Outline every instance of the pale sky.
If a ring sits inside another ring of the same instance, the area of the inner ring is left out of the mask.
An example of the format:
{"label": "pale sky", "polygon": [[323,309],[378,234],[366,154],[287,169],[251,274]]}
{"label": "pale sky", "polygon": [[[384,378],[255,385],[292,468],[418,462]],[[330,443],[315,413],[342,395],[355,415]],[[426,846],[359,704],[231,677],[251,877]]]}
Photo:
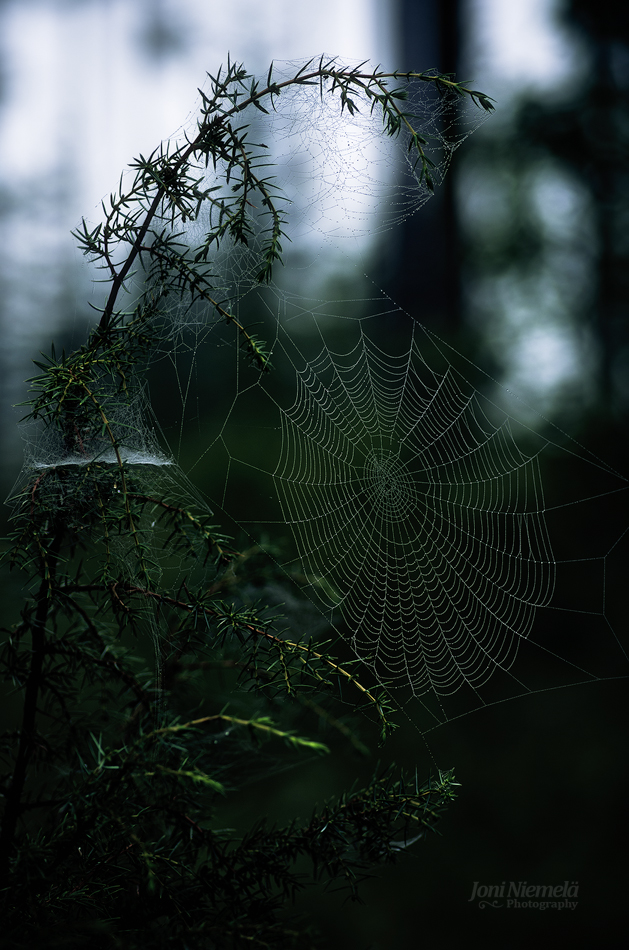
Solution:
{"label": "pale sky", "polygon": [[[203,84],[206,70],[213,71],[230,55],[258,73],[266,72],[271,60],[303,59],[323,52],[349,59],[366,59],[394,67],[390,4],[379,0],[320,0],[309,4],[286,0],[231,0],[227,5],[221,0],[84,0],[78,3],[59,0],[14,0],[1,6],[0,49],[4,65],[5,91],[0,113],[0,180],[12,185],[36,180],[62,166],[72,174],[73,188],[66,198],[61,227],[73,228],[82,214],[90,216],[102,197],[115,188],[121,171],[138,152],[149,152],[162,140],[171,136],[195,109],[198,86]],[[560,82],[575,70],[573,48],[551,21],[558,0],[470,0],[472,40],[469,58],[475,84],[504,102],[514,88]],[[169,48],[159,60],[151,59],[138,43],[148,8],[176,24]]]}
{"label": "pale sky", "polygon": [[[34,334],[55,334],[46,300],[58,293],[65,266],[83,267],[69,232],[79,225],[82,216],[93,223],[102,217],[100,201],[117,188],[121,172],[138,153],[149,154],[197,112],[199,86],[230,56],[255,73],[266,75],[271,60],[301,60],[324,53],[354,60],[391,61],[391,31],[386,5],[378,0],[318,0],[314,4],[283,0],[228,0],[18,0],[10,0],[0,6],[0,54],[3,64],[4,93],[0,103],[0,189],[12,197],[0,221],[5,350],[32,354]],[[151,57],[143,40],[148,10],[173,27],[160,58]],[[12,372],[22,380],[29,370],[27,358],[12,361]]]}
{"label": "pale sky", "polygon": [[[5,317],[4,342],[12,351],[32,354],[34,333],[54,334],[46,304],[63,272],[59,263],[79,258],[69,233],[84,215],[90,221],[101,219],[100,200],[116,189],[121,172],[138,152],[148,153],[178,130],[196,110],[198,85],[230,55],[256,73],[266,73],[270,60],[300,60],[323,52],[350,60],[368,60],[395,69],[390,5],[383,0],[319,0],[315,3],[281,0],[114,0],[9,0],[0,6],[0,55],[3,61],[4,96],[0,101],[0,189],[15,196],[0,222]],[[556,0],[469,0],[473,40],[469,59],[475,85],[506,105],[514,89],[563,81],[575,70],[568,40],[550,24]],[[174,11],[176,28],[160,59],[151,58],[140,41],[147,9],[165,16]],[[11,372],[23,380],[27,355],[12,363]]]}
{"label": "pale sky", "polygon": [[139,46],[145,3],[140,0],[94,0],[76,4],[34,0],[10,3],[2,15],[3,55],[8,82],[0,129],[1,177],[12,180],[41,176],[43,170],[64,163],[78,177],[77,216],[94,205],[116,185],[121,170],[140,150],[145,154],[178,129],[195,106],[206,71],[214,72],[229,55],[256,73],[267,72],[271,59],[303,59],[323,52],[351,59],[390,60],[385,16],[377,15],[377,0],[317,0],[316,4],[297,3],[293,0],[232,0],[227,4],[213,0],[163,0],[159,5],[165,12],[176,11],[176,27],[172,51],[153,61]]}
{"label": "pale sky", "polygon": [[[323,52],[349,59],[367,59],[394,67],[390,7],[384,0],[317,0],[316,4],[288,0],[232,0],[227,4],[219,0],[84,0],[78,3],[43,0],[14,0],[2,6],[0,40],[6,83],[0,118],[0,178],[6,181],[26,180],[62,163],[71,168],[77,187],[76,209],[67,209],[78,217],[115,186],[121,169],[140,151],[149,152],[158,142],[172,135],[195,108],[197,87],[203,83],[206,71],[213,71],[230,55],[256,73],[265,73],[271,60],[303,59]],[[557,0],[469,0],[474,33],[469,57],[475,83],[504,102],[512,90],[528,85],[546,86],[564,80],[576,69],[572,45],[551,23]],[[171,47],[159,60],[151,60],[138,44],[147,3],[165,16],[174,14],[176,26]]]}

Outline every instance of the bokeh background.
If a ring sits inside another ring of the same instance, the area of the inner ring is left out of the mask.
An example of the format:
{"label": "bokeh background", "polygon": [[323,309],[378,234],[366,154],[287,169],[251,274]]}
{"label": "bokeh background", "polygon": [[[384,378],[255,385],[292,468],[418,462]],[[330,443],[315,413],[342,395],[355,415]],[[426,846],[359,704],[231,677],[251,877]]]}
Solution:
{"label": "bokeh background", "polygon": [[[10,408],[25,398],[31,358],[56,339],[79,339],[92,317],[88,304],[99,297],[69,234],[83,216],[97,221],[100,205],[133,155],[147,153],[182,126],[195,104],[197,86],[229,56],[264,74],[271,60],[301,59],[324,52],[401,69],[437,68],[473,82],[496,100],[496,114],[460,149],[443,188],[382,253],[378,280],[396,302],[620,472],[626,474],[629,391],[629,12],[615,0],[322,0],[315,4],[276,0],[0,0],[0,424],[2,489],[7,494],[20,468],[19,410]],[[602,932],[621,934],[627,882],[625,855],[627,776],[627,668],[618,663],[617,680],[537,694],[460,719],[441,732],[432,750],[441,764],[453,765],[462,790],[442,826],[443,834],[423,843],[366,887],[364,907],[345,903],[342,895],[313,891],[299,900],[299,909],[315,918],[328,947],[408,950],[428,944],[453,946],[474,940],[519,947],[538,939],[588,947]],[[232,816],[268,813],[278,822],[310,811],[314,802],[359,782],[376,767],[377,753],[368,764],[339,754],[264,781],[238,794]],[[469,900],[474,882],[553,884],[579,882],[576,911],[483,910]],[[416,730],[402,726],[381,757],[427,772],[431,760]],[[574,538],[588,532],[589,551],[608,550],[596,524],[579,522],[575,508]],[[627,525],[627,512],[615,498],[605,509],[606,528]],[[628,559],[620,546],[610,578],[622,592]],[[627,609],[618,594],[615,628],[626,644]],[[556,645],[573,634],[568,625],[552,630]],[[577,476],[566,466],[552,476],[569,482]]]}

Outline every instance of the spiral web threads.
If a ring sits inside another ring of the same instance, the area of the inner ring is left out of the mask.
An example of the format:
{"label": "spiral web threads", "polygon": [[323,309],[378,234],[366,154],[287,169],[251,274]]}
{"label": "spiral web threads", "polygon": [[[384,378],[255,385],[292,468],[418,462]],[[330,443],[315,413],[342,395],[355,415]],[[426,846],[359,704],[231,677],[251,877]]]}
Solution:
{"label": "spiral web threads", "polygon": [[544,516],[544,503],[538,459],[524,454],[517,446],[507,420],[497,426],[486,417],[474,391],[464,392],[450,368],[440,375],[428,368],[413,340],[407,354],[392,358],[362,334],[351,352],[337,356],[326,349],[299,374],[295,404],[282,415],[282,450],[274,475],[285,521],[291,526],[305,573],[322,602],[340,607],[357,653],[385,678],[409,683],[415,696],[453,694],[464,682],[474,690],[484,684],[497,666],[507,670],[514,661],[520,639],[529,635],[536,607],[548,603],[553,593],[554,563]]}
{"label": "spiral web threads", "polygon": [[[381,684],[398,686],[421,702],[425,729],[488,703],[546,687],[604,678],[594,663],[586,668],[567,641],[551,640],[557,610],[569,612],[583,642],[608,644],[622,611],[608,607],[612,562],[620,563],[624,530],[609,521],[606,498],[627,490],[627,480],[542,421],[528,426],[495,405],[500,399],[495,381],[484,377],[482,392],[459,371],[460,359],[399,309],[368,278],[375,240],[420,209],[431,194],[409,155],[404,131],[392,141],[383,134],[382,120],[364,100],[354,115],[316,86],[285,89],[264,118],[251,107],[239,114],[250,141],[260,142],[260,175],[277,174],[277,192],[287,196],[285,270],[278,265],[268,286],[257,280],[267,220],[265,208],[251,205],[251,232],[245,246],[226,233],[211,258],[212,296],[268,347],[272,369],[268,374],[253,363],[241,336],[213,307],[172,296],[162,298],[163,335],[152,364],[155,405],[169,451],[157,453],[141,433],[137,446],[153,456],[151,473],[170,480],[203,511],[202,491],[217,519],[244,544],[268,546],[276,575],[266,588],[252,590],[250,600],[285,606],[286,626],[292,639],[326,638],[331,630],[345,638]],[[435,99],[421,82],[409,85],[408,105],[429,145],[433,181],[439,185],[454,151],[486,116],[478,109],[463,113],[455,101]],[[564,530],[566,523],[583,517],[589,506],[611,525],[598,553]],[[579,457],[581,485],[543,486],[547,454]],[[175,229],[187,246],[198,248],[219,213],[212,203]],[[221,197],[234,187],[220,163],[198,167],[199,187]],[[174,551],[159,563],[177,579],[180,553]],[[548,666],[553,668],[537,687],[526,676]],[[617,673],[618,640],[605,674]],[[277,79],[296,73],[297,64],[274,70]],[[178,397],[164,399],[169,375]],[[200,570],[199,589],[210,584]]]}
{"label": "spiral web threads", "polygon": [[[217,285],[241,320],[267,341],[273,370],[261,374],[211,310],[177,312],[164,354],[175,370],[182,406],[179,443],[185,445],[191,421],[206,441],[186,469],[193,479],[209,477],[209,503],[257,545],[267,539],[287,586],[299,586],[295,602],[308,605],[286,614],[291,637],[327,636],[305,617],[311,609],[349,643],[380,683],[400,687],[399,697],[412,694],[422,707],[422,730],[494,701],[552,686],[589,681],[618,670],[618,644],[610,622],[608,569],[618,552],[622,529],[611,526],[599,557],[565,525],[584,517],[605,518],[605,493],[626,492],[627,481],[541,420],[530,424],[501,409],[499,386],[485,376],[482,392],[459,371],[460,358],[398,308],[368,277],[375,235],[386,233],[418,210],[431,195],[409,160],[407,140],[383,137],[381,122],[365,102],[354,116],[316,88],[299,87],[282,94],[269,116],[248,116],[251,140],[268,143],[265,161],[276,165],[287,198],[287,267],[264,289],[255,284],[258,231],[245,249],[226,240],[214,261]],[[477,111],[462,113],[454,102],[434,100],[421,84],[409,85],[409,109],[418,116],[435,162],[434,181],[440,183],[454,150],[485,117]],[[587,490],[541,485],[549,455],[578,456]],[[558,611],[568,611],[582,641],[611,644],[604,663],[584,667],[577,638],[553,640]],[[221,376],[206,413],[194,388],[206,369]],[[187,241],[194,247],[207,223],[201,218],[186,225]],[[277,605],[293,596],[270,588],[253,594]],[[220,171],[208,169],[205,185],[220,184]],[[207,344],[215,354],[213,364],[203,362]],[[591,472],[600,475],[600,486],[589,489]],[[289,75],[297,66],[289,64],[277,76]]]}

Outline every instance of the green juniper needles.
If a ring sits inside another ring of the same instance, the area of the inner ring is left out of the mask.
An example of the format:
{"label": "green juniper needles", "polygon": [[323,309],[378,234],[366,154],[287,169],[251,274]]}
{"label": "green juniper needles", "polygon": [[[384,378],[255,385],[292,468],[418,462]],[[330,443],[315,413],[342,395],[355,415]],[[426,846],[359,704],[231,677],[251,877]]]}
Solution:
{"label": "green juniper needles", "polygon": [[[355,897],[360,880],[373,865],[394,860],[407,843],[431,829],[454,792],[450,774],[426,782],[384,771],[369,784],[280,829],[264,824],[231,832],[222,828],[221,807],[233,788],[282,767],[284,757],[325,753],[337,742],[365,752],[346,706],[369,713],[386,737],[391,707],[386,690],[363,681],[358,663],[336,655],[335,643],[286,631],[275,612],[238,594],[273,574],[273,565],[257,545],[238,551],[155,434],[145,391],[145,371],[174,341],[173,313],[199,313],[232,329],[257,372],[271,372],[268,345],[239,315],[239,299],[253,286],[267,284],[282,261],[291,212],[264,136],[265,122],[275,122],[284,101],[297,88],[338,115],[365,116],[399,144],[421,201],[445,167],[454,139],[425,132],[413,104],[420,102],[428,118],[464,99],[489,112],[488,97],[437,73],[385,73],[321,58],[304,64],[292,74],[255,79],[234,63],[210,78],[195,128],[176,146],[166,145],[132,163],[132,174],[103,205],[103,220],[94,227],[84,222],[74,235],[109,287],[96,325],[81,348],[38,361],[39,374],[32,382],[26,464],[13,500],[12,547],[4,561],[26,573],[30,583],[18,623],[3,632],[2,672],[20,723],[2,736],[4,810],[0,838],[4,935],[7,947],[223,947],[305,947],[308,939],[281,912],[284,902],[307,881],[338,881]],[[227,258],[239,280],[225,283],[219,264]],[[201,231],[194,247],[186,238],[184,225],[197,222]],[[309,858],[309,877],[297,876],[296,862]],[[418,87],[435,90],[425,104]],[[323,727],[325,742],[307,737]],[[255,115],[255,145],[249,137]]]}

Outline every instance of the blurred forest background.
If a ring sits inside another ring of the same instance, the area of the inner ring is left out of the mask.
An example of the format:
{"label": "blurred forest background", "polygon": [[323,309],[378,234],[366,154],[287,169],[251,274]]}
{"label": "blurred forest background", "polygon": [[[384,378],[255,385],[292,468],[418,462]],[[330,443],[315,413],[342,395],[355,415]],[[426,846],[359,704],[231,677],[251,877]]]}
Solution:
{"label": "blurred forest background", "polygon": [[[230,55],[254,72],[266,72],[269,62],[326,53],[379,62],[386,68],[452,71],[496,99],[497,113],[459,150],[443,189],[384,246],[375,250],[376,278],[397,303],[621,473],[629,471],[629,10],[614,0],[323,0],[312,6],[281,0],[216,2],[209,0],[0,0],[0,149],[0,294],[1,478],[6,497],[22,463],[15,404],[24,398],[30,359],[55,339],[59,347],[81,340],[98,295],[68,233],[83,215],[97,221],[100,198],[114,188],[123,167],[140,151],[148,152],[183,123],[206,73]],[[628,876],[619,838],[627,817],[626,680],[537,694],[454,721],[434,739],[439,765],[453,767],[462,788],[442,827],[444,836],[424,842],[365,888],[366,907],[344,904],[341,895],[307,894],[301,903],[315,917],[330,947],[412,949],[428,942],[451,946],[473,938],[524,946],[537,937],[587,946],[602,924],[621,932]],[[330,757],[243,789],[235,807],[282,821],[362,779],[376,764]],[[469,901],[473,885],[518,881],[547,885],[567,881],[580,885],[576,911],[483,910]],[[383,760],[420,768],[420,780],[431,764],[416,732],[403,726],[382,752]],[[626,639],[627,608],[621,595],[628,561],[625,542],[609,561],[610,582],[617,584],[616,629]],[[608,552],[601,525],[575,523],[575,536],[587,531],[589,550]],[[612,502],[605,515],[622,533],[628,514]],[[550,635],[557,650],[573,631],[555,626]],[[17,603],[15,588],[3,589],[7,611]],[[569,481],[576,476],[566,467],[547,477]]]}

